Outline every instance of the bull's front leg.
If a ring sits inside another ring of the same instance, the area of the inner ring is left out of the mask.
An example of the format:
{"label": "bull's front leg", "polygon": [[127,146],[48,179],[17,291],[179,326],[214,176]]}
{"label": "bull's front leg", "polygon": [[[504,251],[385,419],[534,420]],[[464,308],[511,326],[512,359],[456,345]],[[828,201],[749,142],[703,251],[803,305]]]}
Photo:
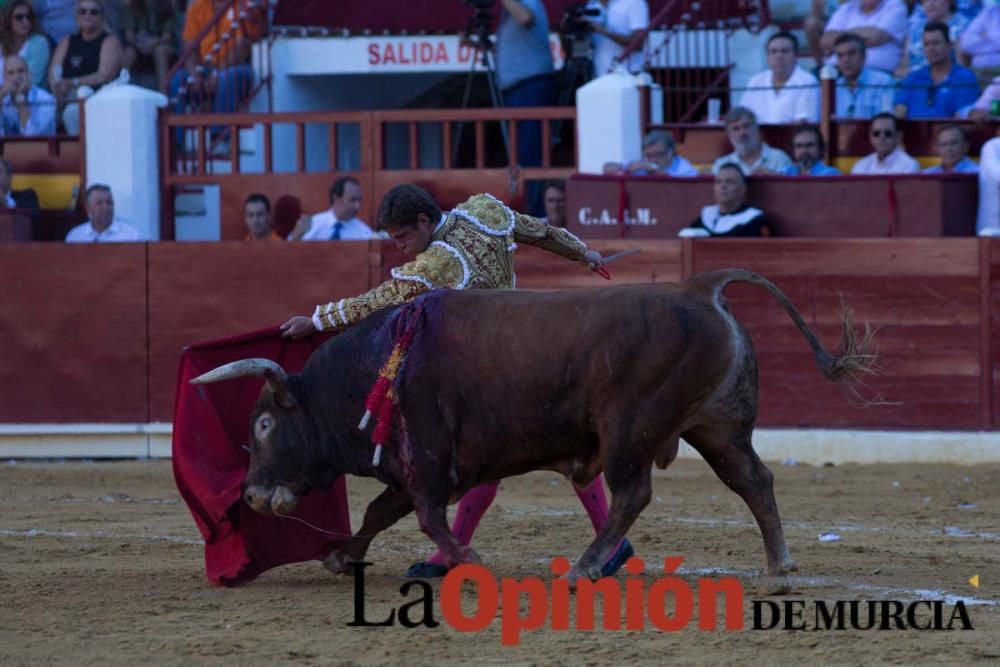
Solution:
{"label": "bull's front leg", "polygon": [[405,491],[387,488],[368,505],[361,528],[340,548],[330,554],[324,561],[324,567],[336,574],[352,573],[349,563],[362,561],[375,535],[391,526],[415,509],[412,500]]}
{"label": "bull's front leg", "polygon": [[442,557],[444,566],[450,569],[462,563],[470,563],[481,564],[482,562],[478,555],[471,547],[462,545],[449,528],[447,521],[447,492],[441,498],[438,493],[430,497],[425,493],[419,493],[414,495],[414,503],[418,521],[421,529],[437,546]]}

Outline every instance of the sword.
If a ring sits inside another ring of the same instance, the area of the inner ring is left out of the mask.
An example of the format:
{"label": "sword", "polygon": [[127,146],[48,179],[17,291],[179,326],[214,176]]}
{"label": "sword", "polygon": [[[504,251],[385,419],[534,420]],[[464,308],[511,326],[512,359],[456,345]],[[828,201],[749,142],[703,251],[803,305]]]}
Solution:
{"label": "sword", "polygon": [[[625,250],[604,258],[604,265],[608,264],[641,251],[641,247],[637,247]],[[611,279],[610,271],[604,266],[591,268],[596,273],[607,280]]]}

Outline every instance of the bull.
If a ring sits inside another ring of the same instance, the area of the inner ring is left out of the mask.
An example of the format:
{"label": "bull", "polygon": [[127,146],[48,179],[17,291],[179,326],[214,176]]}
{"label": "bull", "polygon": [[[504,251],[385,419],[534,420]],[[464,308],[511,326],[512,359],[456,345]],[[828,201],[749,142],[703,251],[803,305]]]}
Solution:
{"label": "bull", "polygon": [[379,463],[373,461],[371,440],[356,425],[367,394],[393,344],[393,326],[405,306],[383,310],[320,346],[299,374],[288,375],[277,363],[262,359],[241,360],[215,369],[191,381],[199,384],[256,374],[266,380],[250,419],[250,462],[244,492],[245,502],[257,512],[286,516],[311,489],[325,489],[342,473],[377,478],[387,486],[368,506],[360,530],[323,562],[334,573],[348,572],[350,562],[362,561],[374,536],[414,510],[422,531],[440,548],[447,566],[480,561],[474,551],[456,541],[446,523],[446,506],[478,484],[537,470],[557,470],[584,488],[603,470],[612,497],[609,520],[575,564],[569,578],[593,578],[650,500],[652,465],[664,469],[676,458],[681,437],[700,453],[720,479],[746,502],[762,533],[769,577],[781,580],[797,567],[789,555],[768,469],[756,455],[751,442],[758,404],[758,367],[751,340],[729,309],[723,290],[731,283],[748,283],[764,289],[781,305],[810,346],[821,374],[850,391],[873,366],[870,329],[856,337],[847,308],[841,314],[843,333],[838,354],[827,353],[787,296],[763,275],[734,268],[698,275],[678,284],[658,284],[544,293],[521,291],[435,291],[420,298],[423,319],[393,388],[399,406],[396,426]]}

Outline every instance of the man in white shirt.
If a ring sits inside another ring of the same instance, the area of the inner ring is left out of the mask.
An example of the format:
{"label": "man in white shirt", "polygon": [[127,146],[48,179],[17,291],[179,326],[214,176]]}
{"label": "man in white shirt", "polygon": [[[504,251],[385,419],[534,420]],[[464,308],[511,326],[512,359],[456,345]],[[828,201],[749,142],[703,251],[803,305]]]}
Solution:
{"label": "man in white shirt", "polygon": [[820,101],[819,83],[816,77],[797,66],[798,41],[793,34],[783,31],[775,34],[767,40],[766,55],[769,68],[751,77],[738,105],[753,110],[759,123],[779,124],[803,121],[818,122]]}
{"label": "man in white shirt", "polygon": [[726,131],[734,151],[717,159],[712,165],[712,173],[717,174],[723,165],[729,163],[736,164],[747,175],[772,173],[784,175],[793,164],[789,156],[783,151],[771,147],[761,141],[759,128],[755,114],[747,108],[737,106],[729,111],[726,117]]}
{"label": "man in white shirt", "polygon": [[605,163],[603,167],[603,173],[609,175],[665,175],[677,177],[693,177],[699,175],[697,169],[686,159],[677,154],[675,141],[669,132],[662,130],[651,130],[643,137],[642,146],[642,159],[624,163],[612,162]]}
{"label": "man in white shirt", "polygon": [[134,227],[114,217],[114,203],[110,187],[103,184],[93,184],[85,192],[85,203],[90,219],[86,222],[71,229],[64,240],[68,243],[85,243],[134,242],[143,240],[138,230]]}
{"label": "man in white shirt", "polygon": [[51,94],[33,84],[27,62],[22,56],[15,54],[7,56],[3,63],[4,82],[0,88],[2,131],[2,136],[51,136],[56,134],[56,100]]}
{"label": "man in white shirt", "polygon": [[[615,59],[633,39],[649,26],[649,7],[646,0],[600,0],[605,7],[603,22],[592,22],[594,48],[593,63],[595,76],[601,76],[612,71]],[[639,48],[629,56],[623,64],[629,72],[637,73],[643,69],[644,49]]]}
{"label": "man in white shirt", "polygon": [[833,52],[836,40],[842,33],[849,32],[860,36],[868,47],[866,65],[890,73],[894,72],[899,65],[902,58],[902,46],[908,30],[908,8],[904,0],[849,0],[838,8],[829,21],[821,38],[821,47],[824,53],[828,55],[827,64],[836,65],[836,60]]}
{"label": "man in white shirt", "polygon": [[359,182],[351,176],[338,178],[332,185],[329,193],[331,205],[328,210],[311,216],[303,215],[299,220],[287,240],[317,241],[338,240],[367,240],[375,237],[371,228],[357,217],[362,201],[362,190]]}
{"label": "man in white shirt", "polygon": [[851,174],[897,174],[920,173],[920,166],[916,159],[907,154],[899,145],[901,138],[898,118],[889,113],[881,113],[873,117],[869,132],[871,144],[875,152],[856,162],[851,170]]}

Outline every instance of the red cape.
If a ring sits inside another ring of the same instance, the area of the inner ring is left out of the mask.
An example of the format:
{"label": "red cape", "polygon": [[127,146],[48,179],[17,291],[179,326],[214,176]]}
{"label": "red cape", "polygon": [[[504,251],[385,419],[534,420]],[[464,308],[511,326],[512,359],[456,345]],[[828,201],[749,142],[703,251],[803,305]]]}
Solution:
{"label": "red cape", "polygon": [[250,414],[264,380],[257,378],[244,378],[207,385],[191,386],[189,380],[220,365],[243,358],[260,357],[274,360],[290,373],[298,372],[315,349],[330,336],[319,334],[297,341],[282,338],[277,327],[231,338],[195,344],[184,348],[180,363],[173,424],[172,462],[176,484],[205,540],[205,576],[215,585],[234,586],[251,581],[264,571],[283,564],[323,559],[351,534],[345,483],[342,475],[327,492],[313,492],[304,497],[293,515],[334,534],[322,532],[291,519],[265,516],[252,511],[241,499],[250,456],[242,447],[248,443]]}

